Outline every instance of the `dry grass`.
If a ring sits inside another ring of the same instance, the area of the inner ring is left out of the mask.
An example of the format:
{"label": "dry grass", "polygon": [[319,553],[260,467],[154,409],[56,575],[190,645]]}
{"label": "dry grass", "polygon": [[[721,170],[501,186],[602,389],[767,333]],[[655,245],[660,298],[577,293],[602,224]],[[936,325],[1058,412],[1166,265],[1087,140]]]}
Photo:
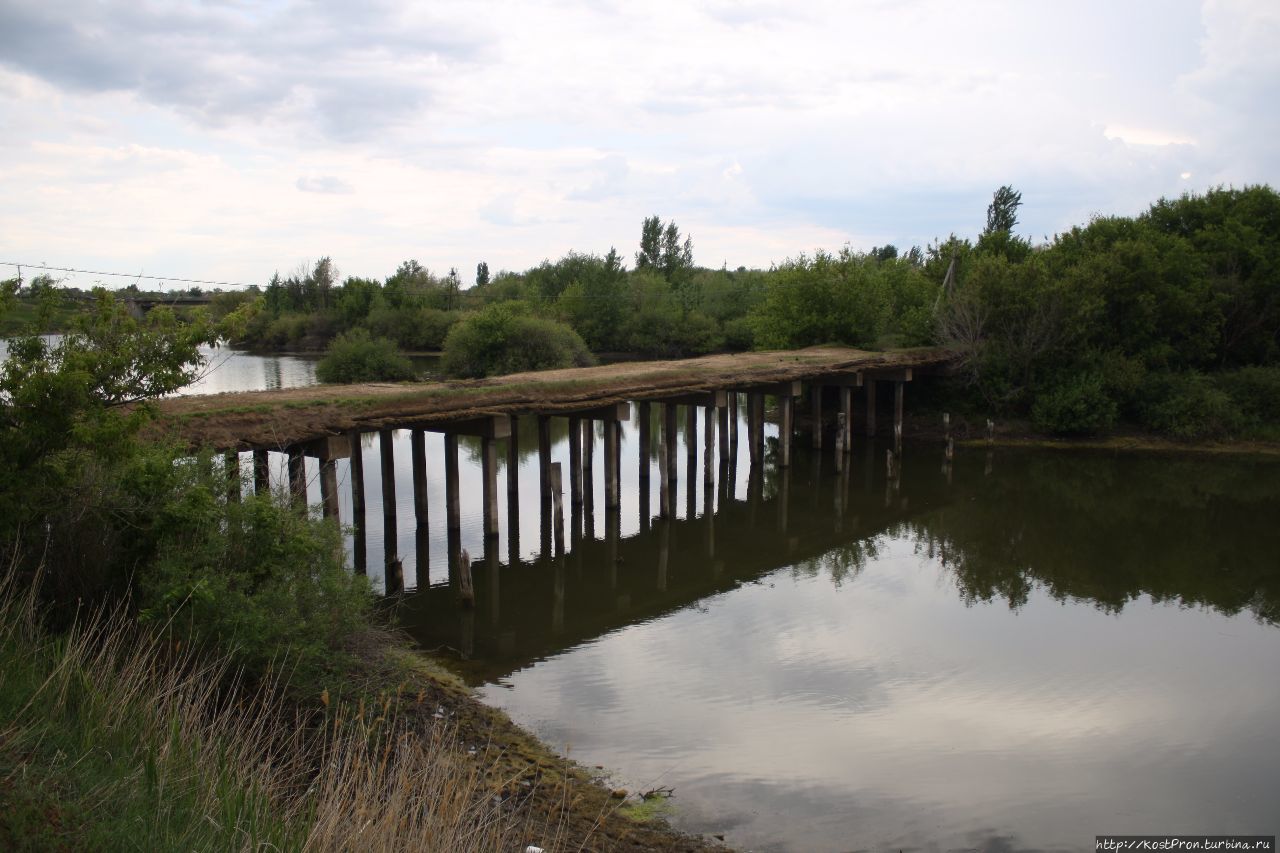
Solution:
{"label": "dry grass", "polygon": [[221,661],[200,660],[173,648],[162,635],[140,631],[122,608],[84,615],[64,634],[51,636],[42,626],[33,591],[14,589],[11,574],[0,582],[0,849],[236,850],[368,850],[483,851],[521,848],[528,843],[555,850],[557,826],[540,824],[520,798],[500,797],[444,724],[418,734],[398,723],[390,701],[377,708],[332,706],[309,715],[282,699],[279,683],[246,690]]}

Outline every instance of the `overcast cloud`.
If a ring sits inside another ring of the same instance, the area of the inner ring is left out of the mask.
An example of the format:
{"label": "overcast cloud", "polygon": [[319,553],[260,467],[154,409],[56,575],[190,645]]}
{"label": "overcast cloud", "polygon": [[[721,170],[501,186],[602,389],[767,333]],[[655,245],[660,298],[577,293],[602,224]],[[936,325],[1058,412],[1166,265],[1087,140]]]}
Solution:
{"label": "overcast cloud", "polygon": [[383,277],[410,256],[439,271],[455,265],[469,281],[478,262],[518,270],[571,250],[633,254],[644,215],[674,218],[692,238],[699,264],[760,266],[821,247],[923,244],[948,234],[976,235],[993,189],[1008,182],[1023,192],[1021,232],[1037,240],[1097,214],[1134,214],[1158,197],[1225,184],[1280,183],[1280,6],[1272,0],[1085,0],[1073,3],[888,1],[613,3],[546,0],[482,3],[205,2],[177,3],[0,0],[0,174],[6,202],[0,214],[0,260],[252,282],[328,254],[344,273]]}

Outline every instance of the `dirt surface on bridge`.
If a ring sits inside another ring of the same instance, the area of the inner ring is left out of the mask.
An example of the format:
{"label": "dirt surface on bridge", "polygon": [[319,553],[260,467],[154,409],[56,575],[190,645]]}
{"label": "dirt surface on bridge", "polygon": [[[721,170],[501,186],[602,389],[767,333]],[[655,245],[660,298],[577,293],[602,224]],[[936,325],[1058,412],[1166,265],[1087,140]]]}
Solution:
{"label": "dirt surface on bridge", "polygon": [[917,370],[943,369],[954,359],[954,352],[939,347],[875,352],[831,346],[800,350],[713,355],[694,359],[621,363],[594,367],[523,373],[478,380],[419,383],[369,383],[350,385],[323,385],[265,391],[188,396],[161,401],[155,431],[176,437],[191,447],[238,448],[281,448],[299,442],[358,429],[373,430],[422,422],[444,423],[489,415],[567,412],[646,398],[654,399],[707,391],[738,388],[846,373],[911,367]]}

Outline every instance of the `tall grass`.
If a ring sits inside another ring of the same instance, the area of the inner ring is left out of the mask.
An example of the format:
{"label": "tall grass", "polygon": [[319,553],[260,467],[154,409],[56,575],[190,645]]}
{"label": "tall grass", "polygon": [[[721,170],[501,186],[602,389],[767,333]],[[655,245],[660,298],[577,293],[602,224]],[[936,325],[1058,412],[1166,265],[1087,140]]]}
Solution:
{"label": "tall grass", "polygon": [[390,702],[366,714],[363,708],[309,713],[283,702],[279,683],[249,689],[235,679],[225,660],[198,659],[179,648],[163,634],[138,628],[123,607],[78,615],[70,629],[55,635],[43,626],[33,590],[15,590],[12,571],[0,580],[0,848],[8,850],[84,849],[103,850],[413,850],[485,851],[521,848],[530,841],[551,850],[557,827],[538,824],[531,809],[498,797],[479,766],[442,724],[419,734],[398,723]]}

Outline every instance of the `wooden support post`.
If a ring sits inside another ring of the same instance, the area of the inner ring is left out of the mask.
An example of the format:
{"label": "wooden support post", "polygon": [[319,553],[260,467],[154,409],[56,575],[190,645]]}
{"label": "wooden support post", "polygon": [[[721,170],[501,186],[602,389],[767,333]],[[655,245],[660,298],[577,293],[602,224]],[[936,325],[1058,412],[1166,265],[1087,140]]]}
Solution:
{"label": "wooden support post", "polygon": [[253,452],[253,463],[255,494],[260,496],[270,493],[269,475],[270,468],[268,451],[256,448]]}
{"label": "wooden support post", "polygon": [[411,449],[412,481],[414,497],[415,519],[417,525],[422,528],[428,524],[428,493],[426,471],[425,432],[420,429],[412,429],[411,434]]}
{"label": "wooden support post", "polygon": [[339,502],[337,468],[336,459],[321,459],[320,464],[320,487],[323,517],[337,520],[339,516]]}
{"label": "wooden support post", "polygon": [[459,599],[463,607],[470,608],[475,605],[475,595],[472,574],[471,560],[468,551],[463,549],[458,557],[457,568],[459,587]]}
{"label": "wooden support post", "polygon": [[809,388],[811,398],[812,446],[816,449],[821,449],[823,433],[822,412],[822,399],[823,389],[821,385],[812,384]]}
{"label": "wooden support post", "polygon": [[554,553],[556,557],[561,557],[565,554],[562,500],[562,472],[560,463],[553,463],[550,470],[550,480],[553,511],[552,523],[553,527]]}
{"label": "wooden support post", "polygon": [[458,436],[447,432],[444,436],[446,514],[447,530],[460,531],[459,463],[458,448]]}
{"label": "wooden support post", "polygon": [[658,539],[658,562],[656,584],[658,591],[665,592],[667,588],[668,568],[669,564],[671,529],[672,519],[665,518],[659,522]]}
{"label": "wooden support post", "polygon": [[845,449],[846,413],[842,411],[837,413],[837,428],[835,438],[835,468],[838,473],[842,473],[844,469],[845,463],[844,457]]}
{"label": "wooden support post", "polygon": [[[719,422],[718,439],[720,466],[722,467],[729,461],[729,440],[731,404],[726,399],[726,405],[719,408],[717,413]],[[728,395],[728,399],[732,399],[732,395]]]}
{"label": "wooden support post", "polygon": [[689,479],[691,483],[694,478],[693,473],[696,469],[697,443],[697,408],[694,404],[685,405],[685,429],[686,451],[690,473]]}
{"label": "wooden support post", "polygon": [[866,434],[869,436],[875,436],[876,432],[876,393],[877,381],[868,377],[865,381],[866,395]]}
{"label": "wooden support post", "polygon": [[397,531],[394,447],[394,431],[390,429],[382,429],[379,433],[381,480],[381,490],[383,517],[384,566],[389,567],[397,554]]}
{"label": "wooden support post", "polygon": [[241,482],[239,456],[237,450],[227,450],[224,455],[224,470],[227,486],[227,501],[237,503],[241,500]]}
{"label": "wooden support post", "polygon": [[750,448],[751,465],[757,465],[761,463],[763,458],[764,396],[761,392],[748,392],[748,437]]}
{"label": "wooden support post", "polygon": [[739,396],[738,392],[731,391],[727,393],[726,407],[728,411],[728,417],[730,440],[731,444],[736,444],[738,430]]}
{"label": "wooden support post", "polygon": [[590,537],[594,539],[594,474],[593,465],[595,438],[593,421],[589,418],[583,418],[581,425],[581,431],[583,459],[583,492],[584,523]]}
{"label": "wooden support post", "polygon": [[619,506],[619,475],[620,429],[618,421],[609,420],[604,422],[605,436],[605,469],[606,511],[615,511]]}
{"label": "wooden support post", "polygon": [[664,403],[664,446],[663,451],[666,456],[666,472],[664,476],[671,493],[667,508],[674,516],[674,492],[677,487],[678,477],[676,470],[677,444],[677,432],[676,405],[671,403]]}
{"label": "wooden support post", "polygon": [[791,472],[789,467],[782,467],[778,473],[777,487],[778,515],[778,529],[783,535],[787,534],[789,526],[789,488]]}
{"label": "wooden support post", "polygon": [[547,415],[537,415],[538,431],[538,441],[540,484],[540,494],[542,502],[548,502],[550,498],[551,439],[550,432],[551,418]]}
{"label": "wooden support post", "polygon": [[354,530],[353,543],[353,557],[355,571],[363,575],[367,572],[366,506],[364,486],[364,473],[361,435],[359,431],[353,431],[349,433],[350,451],[350,473],[352,497],[352,510]]}
{"label": "wooden support post", "polygon": [[846,452],[850,452],[852,448],[853,402],[854,388],[847,386],[840,387],[841,412],[843,419],[843,447]]}
{"label": "wooden support post", "polygon": [[482,437],[481,442],[482,489],[484,534],[488,538],[496,539],[499,535],[497,481],[497,448],[495,439]]}
{"label": "wooden support post", "polygon": [[582,438],[581,419],[577,417],[569,417],[568,424],[569,459],[571,506],[580,506],[582,502]]}
{"label": "wooden support post", "polygon": [[660,500],[659,507],[660,517],[664,519],[669,518],[672,512],[672,493],[670,477],[671,465],[664,440],[659,449],[658,459]]}
{"label": "wooden support post", "polygon": [[640,401],[637,406],[639,427],[639,465],[638,470],[640,483],[648,484],[650,477],[651,443],[651,403],[647,401]]}
{"label": "wooden support post", "polygon": [[951,434],[950,413],[943,413],[944,438],[948,440],[951,438]]}
{"label": "wooden support post", "polygon": [[520,456],[519,451],[518,425],[519,421],[515,414],[509,417],[507,444],[507,485],[509,504],[514,503],[518,504]]}
{"label": "wooden support post", "polygon": [[305,458],[301,446],[290,446],[287,451],[290,488],[293,501],[296,505],[304,507],[307,505],[307,488],[305,468]]}
{"label": "wooden support post", "polygon": [[[704,484],[710,486],[714,484],[715,437],[716,429],[716,408],[708,405],[704,410],[704,447],[703,451],[704,461]],[[708,514],[712,510],[708,500],[705,510]]]}
{"label": "wooden support post", "polygon": [[791,459],[791,449],[793,426],[794,398],[785,394],[779,398],[781,412],[780,425],[780,449],[778,465],[782,467],[789,467]]}
{"label": "wooden support post", "polygon": [[901,452],[902,441],[904,425],[904,394],[905,382],[901,381],[895,381],[895,401],[894,428],[895,446],[897,451]]}

